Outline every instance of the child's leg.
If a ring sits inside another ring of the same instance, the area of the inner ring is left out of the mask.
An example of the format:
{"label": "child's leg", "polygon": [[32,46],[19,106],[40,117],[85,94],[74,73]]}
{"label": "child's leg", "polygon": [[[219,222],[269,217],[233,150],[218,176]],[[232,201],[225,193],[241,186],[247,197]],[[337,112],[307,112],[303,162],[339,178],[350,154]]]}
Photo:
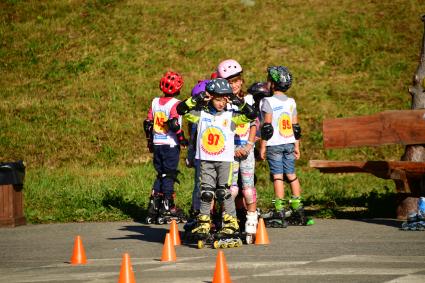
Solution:
{"label": "child's leg", "polygon": [[232,197],[230,192],[229,185],[231,181],[232,168],[233,162],[216,162],[217,174],[217,183],[216,198],[219,203],[223,203],[224,205],[225,214],[223,216],[223,226],[221,230],[220,229],[220,234],[232,235],[239,230],[239,226],[237,221],[235,203]]}
{"label": "child's leg", "polygon": [[239,189],[238,183],[239,177],[240,162],[238,158],[235,158],[235,160],[232,165],[231,179],[231,183],[230,190],[233,200],[235,200],[238,195]]}
{"label": "child's leg", "polygon": [[200,164],[200,213],[197,218],[198,222],[197,226],[192,230],[192,233],[197,234],[205,234],[209,233],[211,225],[210,211],[212,200],[214,199],[215,191],[216,177],[216,173],[213,162],[201,161]]}
{"label": "child's leg", "polygon": [[163,146],[163,170],[161,175],[162,183],[162,189],[166,199],[172,199],[174,192],[174,184],[177,178],[177,170],[179,161],[180,153],[180,146],[169,147],[171,146]]}

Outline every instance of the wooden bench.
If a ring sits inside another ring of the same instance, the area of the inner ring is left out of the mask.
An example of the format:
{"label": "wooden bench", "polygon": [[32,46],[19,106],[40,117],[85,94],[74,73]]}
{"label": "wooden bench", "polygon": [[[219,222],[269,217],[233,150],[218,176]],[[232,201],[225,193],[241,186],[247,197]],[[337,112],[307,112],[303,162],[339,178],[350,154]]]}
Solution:
{"label": "wooden bench", "polygon": [[[360,146],[378,146],[386,144],[401,144],[405,145],[420,144],[425,144],[425,109],[416,110],[387,111],[372,115],[349,118],[326,119],[323,123],[323,137],[325,149],[357,147]],[[377,177],[385,179],[392,179],[396,185],[397,194],[404,194],[402,198],[411,197],[419,197],[421,193],[420,184],[425,181],[425,162],[399,161],[346,161],[324,160],[310,160],[309,165],[323,173],[370,173]],[[407,213],[406,209],[397,209],[397,217],[401,219],[405,218]]]}

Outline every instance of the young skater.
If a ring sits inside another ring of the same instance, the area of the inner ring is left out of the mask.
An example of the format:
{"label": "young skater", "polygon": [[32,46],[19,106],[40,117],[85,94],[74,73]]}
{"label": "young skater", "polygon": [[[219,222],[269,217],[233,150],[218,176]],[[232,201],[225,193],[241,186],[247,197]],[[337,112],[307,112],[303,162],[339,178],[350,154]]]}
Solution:
{"label": "young skater", "polygon": [[293,214],[292,219],[296,219],[296,224],[302,225],[306,225],[307,221],[301,200],[301,190],[300,183],[295,172],[295,160],[300,158],[299,141],[301,137],[301,128],[298,122],[296,103],[294,99],[286,95],[286,91],[291,87],[292,81],[292,75],[286,67],[282,66],[272,66],[267,69],[269,86],[272,96],[263,98],[261,102],[261,112],[262,117],[260,157],[264,160],[266,157],[269,165],[270,174],[273,181],[275,197],[274,202],[274,211],[262,215],[268,225],[275,227],[286,227],[288,224],[285,218],[284,179],[290,184],[292,195],[289,201],[290,209]]}
{"label": "young skater", "polygon": [[[235,156],[233,164],[232,183],[230,189],[233,197],[236,201],[236,206],[239,220],[244,226],[244,230],[246,234],[246,241],[249,245],[253,242],[256,232],[258,221],[256,202],[257,196],[254,181],[255,165],[254,146],[256,139],[256,121],[236,126],[235,137]],[[243,80],[242,76],[243,70],[241,66],[236,60],[228,59],[220,63],[217,68],[218,76],[227,80],[231,86],[233,95],[240,99],[244,99],[251,107],[254,103],[253,96],[243,91]],[[239,110],[235,107],[234,111],[238,114]],[[241,193],[242,197],[237,198]]]}
{"label": "young skater", "polygon": [[153,159],[154,165],[157,175],[153,185],[152,193],[150,199],[146,221],[149,224],[155,222],[159,224],[169,223],[173,218],[178,222],[186,220],[181,210],[177,209],[174,202],[174,184],[177,179],[178,167],[180,152],[180,145],[186,146],[187,144],[181,125],[182,119],[178,114],[176,110],[176,106],[180,101],[175,98],[179,94],[183,84],[183,80],[182,76],[174,72],[166,72],[160,80],[159,86],[164,96],[154,98],[148,112],[147,118],[144,122],[144,128],[148,141],[148,145],[153,153]]}
{"label": "young skater", "polygon": [[[235,113],[226,109],[233,93],[229,83],[224,79],[218,78],[210,80],[206,86],[206,92],[186,100],[177,106],[177,112],[189,121],[198,125],[197,131],[196,158],[200,160],[200,211],[197,226],[190,232],[198,237],[198,247],[202,247],[205,239],[209,237],[211,225],[211,203],[215,197],[217,202],[224,204],[223,226],[217,234],[217,239],[231,239],[222,242],[218,241],[214,242],[214,247],[225,247],[237,246],[241,244],[241,240],[234,238],[239,229],[234,202],[229,189],[230,185],[232,168],[234,157],[234,132],[237,125],[248,123],[255,119],[257,115],[253,108],[241,99],[234,97],[231,102],[239,107],[241,113]],[[200,110],[194,109],[197,105],[204,102],[208,104]]]}

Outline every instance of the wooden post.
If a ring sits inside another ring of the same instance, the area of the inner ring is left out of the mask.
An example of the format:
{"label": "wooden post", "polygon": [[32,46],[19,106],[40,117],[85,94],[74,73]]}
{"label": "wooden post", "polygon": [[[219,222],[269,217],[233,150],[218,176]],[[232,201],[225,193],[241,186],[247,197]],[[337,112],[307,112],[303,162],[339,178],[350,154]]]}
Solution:
{"label": "wooden post", "polygon": [[24,216],[24,212],[23,193],[22,193],[25,174],[25,164],[21,161],[16,162],[0,163],[0,227],[13,227],[26,224],[26,220]]}
{"label": "wooden post", "polygon": [[22,185],[13,185],[10,184],[6,185],[0,185],[0,227],[14,227],[18,225],[22,225],[26,224],[26,220],[23,213],[23,202]]}
{"label": "wooden post", "polygon": [[[425,32],[425,15],[423,15],[422,20],[424,24],[424,29],[419,64],[413,78],[413,83],[411,87],[409,87],[409,92],[412,97],[411,109],[425,109]],[[397,218],[402,219],[406,219],[407,215],[410,211],[416,211],[418,198],[420,196],[425,196],[425,175],[419,180],[408,180],[410,184],[411,194],[398,194],[397,213]],[[404,161],[410,161],[421,162],[425,161],[425,144],[419,145],[409,145],[405,147],[405,152],[401,159]]]}

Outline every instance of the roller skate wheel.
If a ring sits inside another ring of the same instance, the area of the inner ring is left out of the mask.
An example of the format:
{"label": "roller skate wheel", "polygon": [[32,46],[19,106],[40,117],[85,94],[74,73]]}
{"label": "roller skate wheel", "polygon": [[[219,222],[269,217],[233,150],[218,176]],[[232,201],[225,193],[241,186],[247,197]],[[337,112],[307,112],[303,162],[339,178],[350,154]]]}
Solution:
{"label": "roller skate wheel", "polygon": [[235,242],[232,242],[228,243],[227,247],[229,248],[233,248],[236,247],[237,243]]}
{"label": "roller skate wheel", "polygon": [[158,218],[157,222],[158,220],[158,224],[162,225],[162,224],[166,223],[165,222],[163,218]]}
{"label": "roller skate wheel", "polygon": [[219,249],[220,247],[219,242],[218,241],[214,241],[213,246],[215,249]]}
{"label": "roller skate wheel", "polygon": [[224,249],[228,248],[228,245],[226,243],[222,243],[220,246],[220,248]]}
{"label": "roller skate wheel", "polygon": [[146,221],[147,224],[152,224],[152,218],[148,217],[147,217],[145,221]]}
{"label": "roller skate wheel", "polygon": [[198,249],[201,249],[205,247],[205,245],[203,241],[202,240],[198,240],[197,245]]}

